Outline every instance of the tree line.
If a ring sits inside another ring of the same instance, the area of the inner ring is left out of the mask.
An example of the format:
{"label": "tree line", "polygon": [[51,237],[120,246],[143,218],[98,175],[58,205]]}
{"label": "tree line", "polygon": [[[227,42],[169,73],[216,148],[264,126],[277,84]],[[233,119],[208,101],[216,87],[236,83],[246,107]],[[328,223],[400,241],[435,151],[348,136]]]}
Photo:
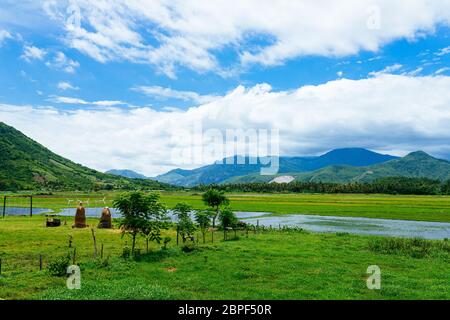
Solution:
{"label": "tree line", "polygon": [[327,193],[331,194],[340,193],[371,194],[390,194],[413,195],[450,195],[450,180],[444,182],[425,178],[389,177],[376,180],[369,183],[354,182],[342,184],[337,183],[315,182],[302,182],[296,181],[289,183],[252,183],[230,184],[208,185],[199,185],[191,189],[194,191],[204,192],[212,188],[226,192],[245,192],[268,193]]}
{"label": "tree line", "polygon": [[[164,249],[171,240],[170,236],[163,238],[161,231],[169,229],[175,224],[177,235],[177,244],[180,236],[183,244],[190,242],[191,245],[195,244],[195,233],[200,230],[204,244],[207,231],[224,230],[224,241],[227,237],[227,229],[231,229],[235,230],[240,226],[239,221],[229,206],[229,200],[222,191],[210,189],[202,195],[203,202],[209,207],[205,210],[196,210],[191,206],[185,203],[178,203],[172,210],[173,215],[178,219],[173,224],[168,214],[168,209],[160,200],[159,194],[155,193],[144,193],[139,191],[131,192],[119,195],[114,201],[114,207],[118,209],[122,215],[119,224],[123,234],[131,236],[131,254],[135,256],[136,242],[138,237],[142,237],[146,240],[147,250],[148,252],[149,242],[153,241],[159,244],[164,243]],[[216,229],[216,219],[220,223]]]}

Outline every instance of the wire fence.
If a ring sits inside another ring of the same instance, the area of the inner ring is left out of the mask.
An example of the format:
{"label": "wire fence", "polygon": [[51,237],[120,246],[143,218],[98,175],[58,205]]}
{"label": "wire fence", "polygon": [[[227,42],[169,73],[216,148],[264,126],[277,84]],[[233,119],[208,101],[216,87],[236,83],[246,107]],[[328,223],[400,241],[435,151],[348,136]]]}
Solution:
{"label": "wire fence", "polygon": [[[92,262],[96,261],[98,262],[107,261],[111,258],[123,257],[125,249],[130,247],[132,240],[126,237],[122,238],[119,233],[112,237],[104,234],[97,234],[96,228],[87,228],[86,232],[75,236],[69,233],[65,239],[59,238],[58,243],[46,246],[47,250],[30,252],[23,254],[19,254],[11,252],[0,252],[0,276],[19,270],[22,272],[33,272],[46,270],[50,263],[59,257],[69,256],[70,263],[75,264]],[[177,234],[171,234],[172,238],[170,242],[170,247],[175,248],[182,248],[186,245],[190,244],[201,247],[205,245],[218,244],[222,242],[239,240],[254,237],[260,234],[276,232],[278,233],[305,232],[305,230],[295,227],[280,226],[279,228],[260,226],[258,222],[256,225],[243,225],[238,228],[228,228],[220,230],[211,228],[203,235],[199,229],[195,232],[193,237],[185,241]],[[137,242],[136,251],[143,259],[150,254],[158,254],[159,249],[166,248],[163,243],[157,244],[153,242],[152,248],[149,249],[148,244],[143,237]],[[175,222],[169,230],[177,231]]]}
{"label": "wire fence", "polygon": [[[93,197],[83,196],[72,197],[70,198],[62,196],[24,195],[2,195],[0,198],[0,217],[13,216],[30,216],[47,213],[60,214],[64,216],[73,216],[78,205],[81,203],[86,210],[86,215],[89,217],[100,217],[104,207],[108,206],[112,206],[113,199],[104,195],[97,195]],[[115,210],[111,209],[113,215],[118,214]]]}
{"label": "wire fence", "polygon": [[3,218],[8,215],[15,216],[22,216],[26,215],[31,216],[39,211],[33,208],[33,196],[3,196],[1,204],[1,214]]}

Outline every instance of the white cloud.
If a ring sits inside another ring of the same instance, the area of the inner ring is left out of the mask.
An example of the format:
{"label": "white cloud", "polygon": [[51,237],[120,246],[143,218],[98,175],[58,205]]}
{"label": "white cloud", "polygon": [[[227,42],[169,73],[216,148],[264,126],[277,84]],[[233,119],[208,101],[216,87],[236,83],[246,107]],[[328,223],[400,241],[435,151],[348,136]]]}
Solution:
{"label": "white cloud", "polygon": [[450,46],[448,47],[443,48],[436,53],[437,56],[443,56],[449,54],[450,54]]}
{"label": "white cloud", "polygon": [[376,77],[385,74],[391,74],[402,69],[403,66],[400,64],[396,64],[385,67],[383,70],[378,71],[374,71],[369,73],[369,76]]}
{"label": "white cloud", "polygon": [[[418,0],[402,1],[380,0],[315,1],[267,0],[244,0],[231,3],[227,0],[215,0],[207,1],[161,0],[99,1],[79,0],[68,7],[69,1],[53,1],[46,1],[45,8],[50,17],[61,23],[66,31],[65,41],[68,45],[101,62],[124,60],[155,65],[162,72],[172,78],[176,76],[176,67],[180,65],[201,72],[213,70],[223,74],[236,64],[249,64],[276,65],[297,57],[310,55],[331,56],[353,55],[363,50],[376,51],[382,46],[392,41],[403,38],[411,40],[434,32],[436,25],[450,25],[450,2],[446,0]],[[221,65],[216,55],[226,48],[234,50],[238,58],[228,65]]]}
{"label": "white cloud", "polygon": [[74,86],[71,83],[63,81],[57,84],[57,88],[64,91],[67,90],[79,90],[79,88]]}
{"label": "white cloud", "polygon": [[49,101],[55,103],[61,104],[82,105],[100,106],[107,107],[126,105],[127,103],[120,101],[114,100],[110,100],[92,101],[92,102],[77,98],[53,95],[49,97]]}
{"label": "white cloud", "polygon": [[37,48],[39,47],[25,45],[23,49],[23,53],[21,56],[21,58],[28,62],[30,62],[33,60],[43,60],[43,59],[47,53],[44,49]]}
{"label": "white cloud", "polygon": [[[383,152],[390,152],[401,155],[411,151],[422,149],[437,156],[450,155],[450,90],[450,77],[443,76],[411,77],[403,75],[382,74],[377,77],[360,80],[341,79],[315,86],[305,86],[293,91],[272,91],[269,85],[258,85],[251,88],[239,87],[213,102],[183,111],[159,111],[149,108],[124,108],[88,109],[82,107],[89,103],[82,99],[66,98],[60,101],[82,105],[79,109],[59,110],[54,108],[42,107],[0,105],[0,120],[17,128],[56,152],[75,161],[100,170],[115,168],[130,168],[151,176],[181,165],[180,158],[171,158],[174,146],[187,130],[202,122],[205,129],[241,129],[280,128],[280,144],[281,154],[298,155],[315,154],[335,148],[360,146]],[[194,140],[196,146],[208,145],[206,141]],[[212,158],[205,158],[205,163],[217,160]]]}
{"label": "white cloud", "polygon": [[6,39],[11,39],[12,37],[10,33],[8,31],[0,29],[0,47]]}
{"label": "white cloud", "polygon": [[420,74],[424,69],[423,67],[419,67],[415,69],[404,73],[405,75],[412,76],[416,76]]}
{"label": "white cloud", "polygon": [[57,69],[62,70],[67,73],[74,73],[76,70],[80,65],[78,62],[73,60],[69,58],[62,52],[57,52],[51,61],[47,61],[46,64],[48,67]]}
{"label": "white cloud", "polygon": [[438,75],[439,75],[448,71],[450,71],[450,67],[444,67],[442,68],[441,68],[435,71],[435,74]]}
{"label": "white cloud", "polygon": [[159,86],[137,86],[131,89],[133,90],[156,98],[163,99],[174,99],[186,101],[191,101],[197,103],[207,103],[213,101],[219,97],[212,95],[201,95],[195,92],[189,91],[182,91],[174,90],[170,88],[166,88]]}

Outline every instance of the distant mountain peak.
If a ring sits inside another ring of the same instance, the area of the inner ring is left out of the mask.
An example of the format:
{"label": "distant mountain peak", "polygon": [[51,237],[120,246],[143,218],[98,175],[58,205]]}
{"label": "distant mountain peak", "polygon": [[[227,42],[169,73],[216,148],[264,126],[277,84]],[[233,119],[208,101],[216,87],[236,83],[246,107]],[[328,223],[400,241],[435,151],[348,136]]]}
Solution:
{"label": "distant mountain peak", "polygon": [[405,158],[413,158],[411,157],[418,158],[433,158],[432,156],[427,153],[423,151],[419,150],[408,154]]}
{"label": "distant mountain peak", "polygon": [[[386,156],[385,154],[381,154],[364,148],[360,148],[355,147],[351,148],[340,148],[334,149],[322,155],[323,157],[335,155],[377,155]],[[392,156],[387,155],[387,156],[392,157]]]}

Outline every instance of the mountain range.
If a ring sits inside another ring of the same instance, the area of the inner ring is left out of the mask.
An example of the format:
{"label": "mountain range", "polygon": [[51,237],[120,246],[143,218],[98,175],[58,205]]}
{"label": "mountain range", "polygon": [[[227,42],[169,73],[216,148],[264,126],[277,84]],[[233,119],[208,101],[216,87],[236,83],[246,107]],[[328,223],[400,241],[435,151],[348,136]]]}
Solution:
{"label": "mountain range", "polygon": [[109,174],[105,174],[75,163],[52,152],[40,144],[31,139],[12,127],[0,122],[0,190],[6,190],[10,191],[19,190],[34,190],[38,189],[55,190],[85,190],[108,189],[166,189],[171,187],[165,184],[151,180],[134,180]]}
{"label": "mountain range", "polygon": [[278,174],[273,176],[265,176],[260,174],[261,165],[251,165],[248,161],[244,164],[237,164],[229,165],[222,162],[192,170],[186,170],[176,169],[154,178],[159,181],[176,185],[188,187],[203,184],[249,183],[256,182],[284,182],[297,181],[343,183],[359,182],[364,183],[387,177],[399,177],[426,178],[443,181],[450,179],[450,162],[435,158],[422,151],[413,152],[402,158],[382,154],[359,148],[336,149],[317,157],[280,157],[280,168]]}
{"label": "mountain range", "polygon": [[[450,162],[445,160],[437,159],[422,151],[418,151],[409,154],[404,157],[391,160],[386,162],[368,166],[332,165],[315,171],[300,173],[296,172],[292,172],[288,174],[280,174],[276,177],[285,176],[293,177],[295,181],[310,182],[321,182],[344,183],[358,182],[363,183],[371,182],[381,178],[392,177],[427,178],[435,180],[445,181],[450,179]],[[271,182],[275,177],[265,176],[257,174],[243,176],[237,177],[223,181],[225,183]]]}
{"label": "mountain range", "polygon": [[336,149],[317,157],[279,157],[279,174],[271,176],[264,176],[260,174],[264,161],[253,164],[256,159],[235,156],[206,166],[191,170],[176,169],[154,178],[149,178],[130,170],[113,170],[103,173],[75,163],[52,152],[40,144],[27,137],[19,131],[5,124],[0,121],[0,190],[78,190],[119,189],[127,190],[136,189],[174,189],[173,185],[184,187],[200,185],[232,183],[305,181],[345,183],[354,182],[368,182],[387,177],[399,177],[426,178],[443,181],[450,179],[450,161],[437,159],[421,151],[413,152],[402,158],[381,154],[361,148]]}
{"label": "mountain range", "polygon": [[[255,159],[245,158],[235,156],[234,159],[224,159],[217,163],[192,170],[175,169],[165,174],[153,178],[158,181],[181,186],[189,187],[201,184],[214,184],[238,182],[268,181],[272,180],[275,176],[260,176],[260,169],[265,166],[258,162],[258,164],[249,164],[257,162]],[[312,157],[280,157],[278,176],[293,173],[297,174],[309,172],[335,165],[343,165],[355,167],[363,167],[386,162],[398,158],[393,156],[381,154],[361,148],[346,148],[333,150],[320,156]]]}

